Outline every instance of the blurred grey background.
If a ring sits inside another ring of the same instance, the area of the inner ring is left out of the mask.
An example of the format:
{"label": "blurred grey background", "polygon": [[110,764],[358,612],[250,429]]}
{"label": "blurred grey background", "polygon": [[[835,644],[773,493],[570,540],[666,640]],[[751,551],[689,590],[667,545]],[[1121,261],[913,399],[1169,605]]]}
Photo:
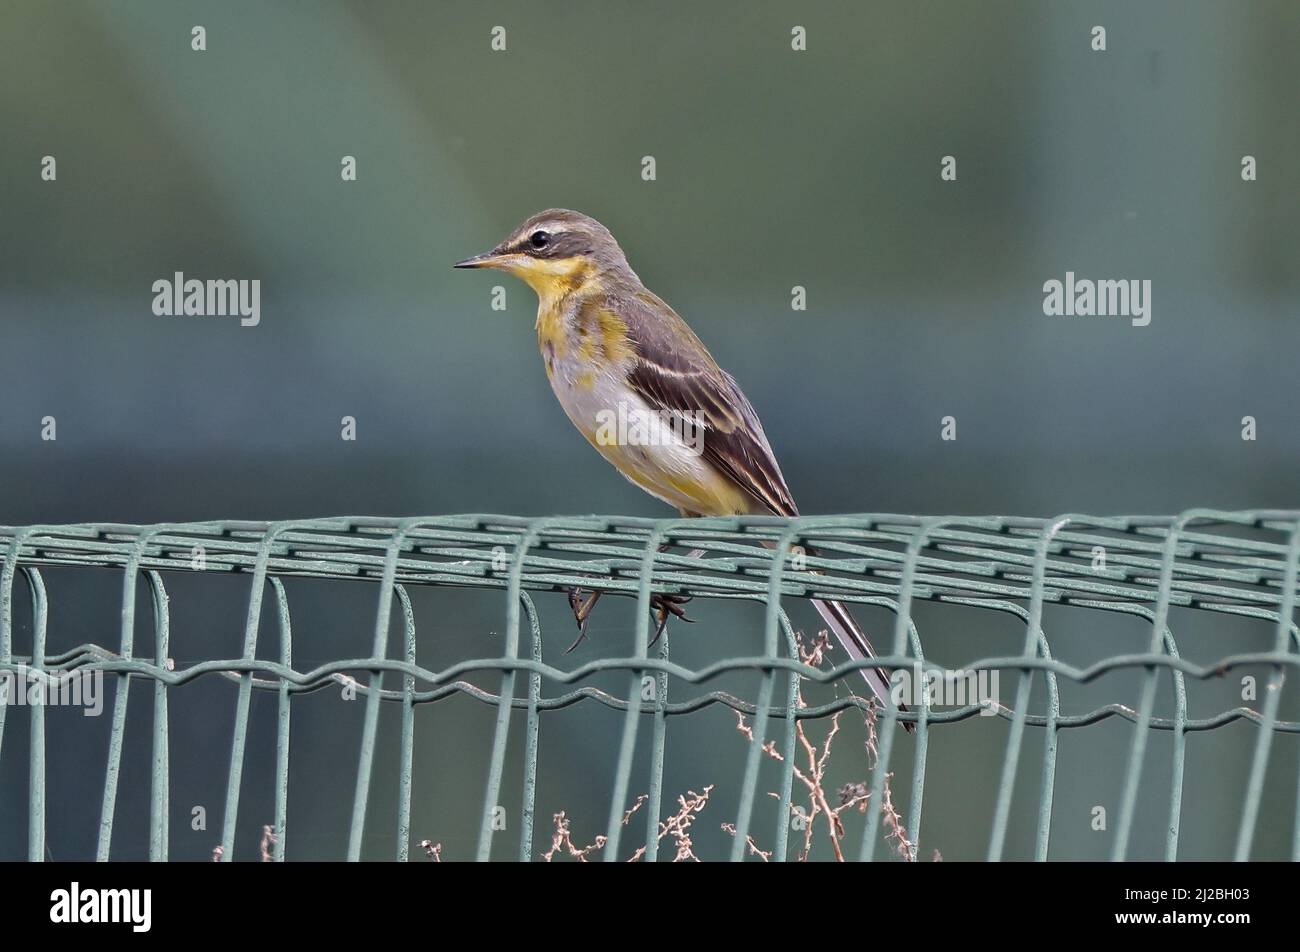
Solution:
{"label": "blurred grey background", "polygon": [[[1169,513],[1188,507],[1294,507],[1300,504],[1296,383],[1300,126],[1296,122],[1300,9],[1293,2],[889,3],[560,4],[8,2],[0,13],[0,524],[472,512],[667,514],[590,451],[553,401],[534,345],[532,292],[507,276],[452,272],[450,262],[490,247],[534,210],[576,207],[609,225],[644,281],[684,315],[754,401],[804,512]],[[337,857],[345,843],[362,709],[319,694],[295,706],[289,856]],[[476,835],[492,710],[465,699],[421,710],[414,832],[465,856]],[[216,843],[233,704],[230,685],[213,679],[174,692],[173,856],[203,859]],[[983,856],[1006,727],[983,719],[934,733],[922,847],[955,859]],[[585,704],[543,722],[539,833],[564,808],[584,843],[603,830],[619,715]],[[1105,857],[1111,841],[1088,827],[1090,806],[1115,803],[1132,730],[1116,719],[1062,738],[1053,857]],[[1255,728],[1239,724],[1190,739],[1182,856],[1205,859],[1230,853]],[[714,708],[670,725],[666,796],[716,783],[715,804],[696,825],[703,850],[725,850],[745,749],[727,712]],[[107,726],[54,712],[60,750],[51,755],[51,856],[91,854]],[[200,577],[173,580],[173,646],[180,663],[238,654],[247,582]],[[302,664],[366,652],[374,589],[297,582],[290,588]],[[496,652],[505,606],[491,593],[419,592],[421,662],[431,666]],[[50,571],[52,649],[116,641],[118,579],[107,573]],[[191,277],[261,279],[262,322],[152,315],[152,283],[178,270]],[[1154,319],[1044,317],[1042,284],[1071,270],[1081,277],[1151,279]],[[932,607],[921,618],[929,657],[951,664],[1018,649],[1023,634],[1003,621]],[[115,858],[145,856],[149,711],[143,684],[133,710]],[[1048,627],[1058,656],[1080,664],[1147,644],[1142,625],[1072,610]],[[703,604],[673,646],[696,664],[755,649],[759,613]],[[259,698],[245,779],[240,850],[250,856],[270,805],[274,699]],[[14,713],[0,760],[0,859],[25,854],[25,713]],[[607,599],[586,648],[566,659],[567,607],[557,595],[540,597],[557,663],[576,663],[630,646],[631,606]],[[1285,856],[1293,822],[1297,744],[1288,735],[1277,741],[1256,855]],[[1183,654],[1203,661],[1272,644],[1268,626],[1175,618]],[[1134,854],[1159,856],[1167,814],[1168,744],[1152,743]],[[1030,854],[1039,765],[1026,754],[1008,854]],[[1136,678],[1117,675],[1066,694],[1068,711],[1135,697]],[[392,855],[392,770],[372,809],[366,856]],[[1236,705],[1232,684],[1194,685],[1194,716]],[[385,711],[381,770],[394,765],[396,715]],[[190,804],[209,805],[211,833],[189,830]],[[850,742],[838,767],[841,782],[861,774]],[[958,181],[940,181],[941,156],[957,157]],[[340,181],[342,156],[357,157],[357,182]],[[1089,49],[1093,24],[1106,26],[1107,52]],[[807,27],[808,51],[790,50],[792,26]],[[791,286],[807,287],[807,311],[790,310]],[[1258,182],[1240,179],[1245,154],[1258,158]],[[943,416],[957,417],[958,440],[939,440]],[[358,440],[339,439],[342,416],[357,418]],[[193,25],[207,28],[207,51],[190,50]],[[507,28],[507,52],[489,49],[495,25]],[[57,182],[40,179],[44,155],[57,158]],[[57,418],[57,442],[40,440],[44,416]],[[1240,439],[1245,415],[1258,418],[1258,440]],[[506,287],[507,311],[489,308],[495,284]],[[657,181],[641,180],[644,155],[656,157]],[[30,651],[30,626],[18,625],[16,649]]]}

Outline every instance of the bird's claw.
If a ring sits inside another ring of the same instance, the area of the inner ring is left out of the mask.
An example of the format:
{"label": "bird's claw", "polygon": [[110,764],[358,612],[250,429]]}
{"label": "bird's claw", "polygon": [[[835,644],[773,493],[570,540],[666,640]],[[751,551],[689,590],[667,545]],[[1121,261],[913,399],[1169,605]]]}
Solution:
{"label": "bird's claw", "polygon": [[650,641],[649,646],[653,646],[659,639],[665,630],[669,617],[674,616],[687,623],[694,623],[694,620],[687,617],[683,606],[691,600],[690,596],[661,593],[651,595],[650,603],[652,614],[658,621],[654,638]]}
{"label": "bird's claw", "polygon": [[582,588],[575,586],[568,589],[568,600],[576,621],[579,633],[577,639],[566,649],[565,654],[571,653],[587,638],[587,625],[593,608],[601,593],[595,591],[587,593]]}

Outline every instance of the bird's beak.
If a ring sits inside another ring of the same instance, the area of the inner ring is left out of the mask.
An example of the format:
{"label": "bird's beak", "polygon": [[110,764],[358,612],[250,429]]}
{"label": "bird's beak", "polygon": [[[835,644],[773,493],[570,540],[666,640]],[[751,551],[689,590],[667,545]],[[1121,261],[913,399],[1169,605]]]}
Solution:
{"label": "bird's beak", "polygon": [[491,268],[502,267],[511,255],[502,254],[494,250],[494,251],[474,256],[455,263],[452,267],[460,269]]}

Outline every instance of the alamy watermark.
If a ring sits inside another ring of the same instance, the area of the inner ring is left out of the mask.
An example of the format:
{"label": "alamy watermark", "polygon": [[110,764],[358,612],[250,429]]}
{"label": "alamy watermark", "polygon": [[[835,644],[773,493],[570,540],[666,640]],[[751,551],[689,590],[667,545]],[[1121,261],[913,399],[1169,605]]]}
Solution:
{"label": "alamy watermark", "polygon": [[652,410],[644,407],[630,406],[621,400],[615,409],[602,409],[596,412],[596,443],[600,446],[653,446],[682,447],[698,457],[704,451],[704,412],[697,410],[686,411]]}
{"label": "alamy watermark", "polygon": [[254,327],[260,323],[260,279],[186,279],[183,272],[175,272],[172,279],[157,279],[152,286],[154,294],[152,309],[155,316],[239,316],[241,326]]}
{"label": "alamy watermark", "polygon": [[137,933],[149,932],[151,928],[152,889],[146,888],[121,888],[117,889],[84,887],[74,880],[67,889],[54,889],[50,895],[50,922],[57,924],[127,924]]}
{"label": "alamy watermark", "polygon": [[1074,271],[1066,271],[1065,280],[1050,279],[1043,284],[1043,314],[1050,316],[1114,316],[1129,317],[1133,326],[1146,326],[1151,323],[1152,309],[1151,281],[1147,279],[1094,280],[1090,279],[1076,279]]}
{"label": "alamy watermark", "polygon": [[99,716],[104,707],[103,670],[47,672],[19,664],[15,670],[0,671],[0,705],[22,706],[81,707],[84,717]]}
{"label": "alamy watermark", "polygon": [[942,707],[959,708],[979,704],[981,716],[994,716],[1000,703],[999,670],[941,669],[923,669],[919,663],[910,668],[896,669],[890,674],[890,695],[894,705],[904,705],[914,708],[921,707],[923,699],[930,709]]}

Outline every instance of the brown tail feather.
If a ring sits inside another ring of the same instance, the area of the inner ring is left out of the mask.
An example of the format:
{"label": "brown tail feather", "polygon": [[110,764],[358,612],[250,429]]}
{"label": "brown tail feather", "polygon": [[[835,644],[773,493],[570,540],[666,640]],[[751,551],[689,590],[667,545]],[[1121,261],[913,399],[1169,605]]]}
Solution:
{"label": "brown tail feather", "polygon": [[[842,602],[813,599],[812,603],[852,660],[873,659],[876,655],[863,630]],[[859,671],[883,706],[890,706],[890,683],[886,672],[880,668],[864,668]],[[900,721],[906,731],[911,732],[915,729],[910,722]],[[908,710],[905,706],[899,705],[900,712]]]}

